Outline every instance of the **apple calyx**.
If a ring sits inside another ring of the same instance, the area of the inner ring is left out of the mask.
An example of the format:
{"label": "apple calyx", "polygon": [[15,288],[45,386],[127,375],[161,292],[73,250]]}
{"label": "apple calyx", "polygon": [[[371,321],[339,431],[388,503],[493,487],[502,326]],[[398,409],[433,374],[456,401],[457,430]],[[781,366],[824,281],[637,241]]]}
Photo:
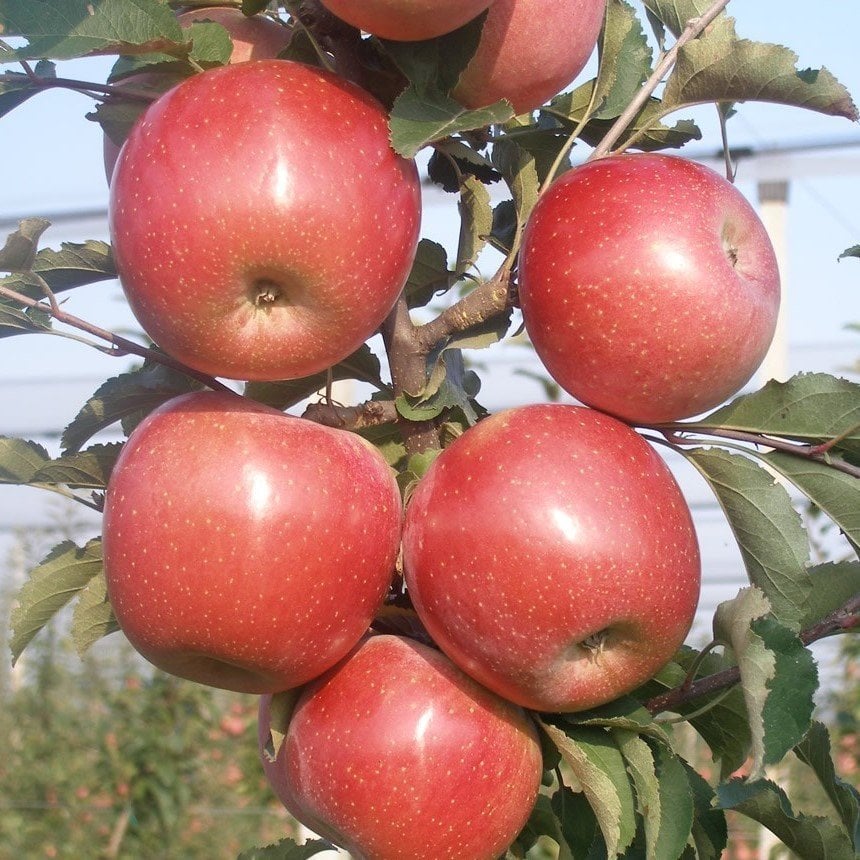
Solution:
{"label": "apple calyx", "polygon": [[257,307],[271,307],[277,304],[284,305],[289,304],[287,297],[279,284],[271,279],[263,279],[254,280],[252,288],[253,294],[253,304]]}

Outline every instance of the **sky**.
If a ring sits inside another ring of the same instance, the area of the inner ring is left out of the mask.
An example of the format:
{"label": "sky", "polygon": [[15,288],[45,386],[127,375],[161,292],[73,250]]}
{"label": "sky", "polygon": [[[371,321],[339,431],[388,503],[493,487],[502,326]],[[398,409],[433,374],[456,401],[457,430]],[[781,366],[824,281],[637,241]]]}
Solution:
{"label": "sky", "polygon": [[[860,260],[836,260],[843,249],[860,241],[860,127],[843,119],[826,117],[807,111],[752,103],[741,106],[729,129],[731,145],[758,148],[801,148],[826,142],[842,142],[843,148],[792,154],[785,162],[791,184],[788,216],[786,286],[790,370],[817,370],[839,373],[860,356],[860,334],[849,331],[845,324],[860,321]],[[0,120],[0,223],[25,215],[48,215],[76,210],[102,210],[108,203],[102,160],[102,134],[98,126],[84,118],[92,103],[85,97],[65,90],[40,95]],[[101,381],[126,369],[128,362],[107,357],[80,344],[55,338],[33,336],[0,340],[0,434],[29,435],[63,427]],[[786,44],[799,53],[799,67],[826,65],[860,101],[860,63],[857,46],[860,18],[859,0],[733,0],[729,8],[743,37]],[[523,352],[499,349],[477,356],[486,363],[483,403],[493,409],[542,399],[541,385],[514,373],[523,362]],[[699,527],[711,554],[713,593],[704,603],[711,610],[722,587],[739,569],[731,538],[712,513],[706,489],[685,475],[681,480],[700,512]],[[101,284],[71,293],[68,310],[109,329],[125,329],[132,323],[116,284]],[[33,523],[45,509],[31,491],[0,487],[0,537],[11,525]],[[458,226],[455,198],[428,197],[422,234],[454,248]],[[106,237],[104,221],[98,220],[50,229],[44,241],[55,247],[61,242]],[[714,109],[678,113],[698,119],[706,139],[689,147],[690,152],[705,153],[720,147]],[[102,58],[65,64],[62,74],[103,82],[111,63]],[[756,191],[752,167],[741,163],[737,186],[755,202]]]}

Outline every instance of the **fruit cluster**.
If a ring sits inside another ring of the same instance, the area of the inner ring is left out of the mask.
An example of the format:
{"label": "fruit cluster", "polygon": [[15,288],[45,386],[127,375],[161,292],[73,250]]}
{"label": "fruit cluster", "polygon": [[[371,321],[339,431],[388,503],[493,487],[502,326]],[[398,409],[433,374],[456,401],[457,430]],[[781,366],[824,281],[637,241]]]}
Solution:
{"label": "fruit cluster", "polygon": [[[141,654],[165,671],[213,686],[261,694],[260,745],[264,769],[282,802],[301,822],[362,858],[495,858],[514,840],[533,807],[543,771],[538,734],[526,710],[564,712],[596,707],[638,687],[670,659],[689,631],[699,594],[699,552],[688,508],[666,464],[628,423],[676,421],[718,403],[747,382],[773,333],[778,302],[777,269],[764,230],[738,192],[716,175],[678,158],[638,155],[604,159],[566,173],[540,199],[527,225],[519,263],[521,304],[529,336],[552,377],[587,406],[535,405],[481,420],[441,453],[414,489],[404,515],[395,476],[379,452],[357,434],[324,427],[226,392],[198,392],[172,400],[145,419],[132,434],[110,478],[104,513],[104,556],[110,601],[121,628]],[[274,57],[290,32],[266,19],[245,19],[237,10],[213,9],[184,14],[226,25],[236,46],[231,64],[196,75],[165,93],[140,118],[118,156],[106,147],[112,243],[123,288],[140,324],[160,347],[189,367],[217,378],[271,381],[309,376],[342,360],[378,330],[403,289],[415,255],[422,211],[418,170],[390,148],[386,111],[371,95],[334,73]],[[518,112],[532,111],[577,75],[593,48],[603,16],[603,0],[420,2],[326,0],[327,7],[352,25],[387,39],[429,39],[488,10],[481,43],[453,96],[475,107],[506,97]],[[406,591],[435,647],[402,636],[367,634],[390,588],[401,551]],[[540,6],[540,40],[528,29]],[[521,52],[518,39],[535,43],[539,51]],[[546,27],[549,13],[565,26]]]}

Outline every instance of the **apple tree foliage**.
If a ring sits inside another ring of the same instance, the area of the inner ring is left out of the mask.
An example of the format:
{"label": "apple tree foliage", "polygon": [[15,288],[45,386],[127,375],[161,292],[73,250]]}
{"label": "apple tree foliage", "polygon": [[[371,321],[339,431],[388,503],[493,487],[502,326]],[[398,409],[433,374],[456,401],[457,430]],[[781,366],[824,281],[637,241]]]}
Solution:
{"label": "apple tree foliage", "polygon": [[[742,396],[694,421],[638,428],[645,436],[680,451],[710,485],[737,539],[750,584],[716,610],[713,649],[684,649],[641,690],[591,712],[535,715],[545,742],[546,787],[509,856],[524,857],[542,836],[556,842],[559,858],[719,858],[727,842],[727,809],[765,825],[799,857],[850,860],[860,851],[860,797],[834,770],[827,729],[812,714],[818,680],[810,643],[857,627],[860,615],[860,385],[828,374],[805,373]],[[365,345],[327,372],[304,379],[244,385],[243,394],[283,410],[305,404],[306,417],[359,431],[380,447],[407,491],[443,446],[483,417],[479,375],[466,365],[463,351],[489,347],[513,333],[517,254],[523,226],[543,187],[571,164],[570,153],[675,150],[702,136],[695,123],[676,115],[692,105],[716,104],[725,122],[737,102],[768,101],[857,121],[852,97],[826,69],[797,69],[797,56],[787,47],[744,39],[722,3],[709,0],[608,0],[595,77],[575,84],[532,115],[516,116],[505,101],[470,111],[449,95],[476,46],[484,17],[438,39],[408,44],[365,38],[339,30],[314,2],[236,1],[245,14],[267,14],[293,23],[294,36],[283,57],[320,64],[335,58],[390,108],[391,145],[408,158],[431,146],[428,179],[448,191],[461,226],[458,249],[452,258],[440,244],[424,239],[385,338],[387,366]],[[97,442],[99,432],[118,426],[126,437],[146,414],[173,396],[214,384],[148,344],[118,336],[67,312],[56,296],[116,276],[110,246],[100,241],[40,247],[48,222],[34,214],[4,241],[0,258],[0,337],[34,334],[77,338],[112,356],[137,355],[142,361],[103,382],[62,431],[58,457],[26,438],[0,438],[0,482],[53,489],[97,511],[121,444]],[[0,116],[51,87],[69,87],[93,96],[91,119],[118,143],[157,91],[122,85],[133,72],[156,69],[173,81],[228,62],[232,43],[223,28],[212,22],[182,30],[165,0],[5,0],[0,8]],[[116,630],[102,573],[100,540],[95,537],[84,545],[61,542],[29,574],[12,617],[11,645],[14,660],[63,607],[73,603],[72,637],[79,652]],[[797,813],[785,789],[767,776],[767,768],[794,753],[833,803],[829,818]],[[814,564],[798,501],[804,498],[838,525],[848,558]],[[719,776],[707,782],[675,749],[671,721],[686,720],[710,748]],[[306,406],[308,396],[341,379],[367,382],[378,391],[369,402],[344,407],[327,400]],[[117,55],[108,83],[64,79],[61,62],[93,55]],[[290,858],[312,856],[323,844],[300,847],[288,841],[245,856]],[[379,627],[409,629],[410,611],[400,606],[383,609]],[[475,263],[487,247],[500,251],[504,261],[490,277],[481,277]],[[509,193],[494,206],[487,186],[502,184]],[[412,325],[408,311],[420,311],[424,324]]]}

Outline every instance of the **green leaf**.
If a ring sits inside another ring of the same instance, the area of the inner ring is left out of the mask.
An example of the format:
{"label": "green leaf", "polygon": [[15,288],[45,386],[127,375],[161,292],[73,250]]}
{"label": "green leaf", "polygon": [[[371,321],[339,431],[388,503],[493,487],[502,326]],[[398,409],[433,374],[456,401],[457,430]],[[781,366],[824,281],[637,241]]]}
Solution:
{"label": "green leaf", "polygon": [[540,721],[541,728],[557,746],[564,760],[574,773],[595,814],[607,847],[607,854],[610,858],[626,850],[632,843],[636,833],[635,804],[633,789],[620,750],[609,733],[603,729],[566,727],[562,729],[549,722]]}
{"label": "green leaf", "polygon": [[502,175],[511,192],[520,224],[524,226],[538,198],[540,187],[535,158],[533,154],[510,139],[504,139],[494,144],[492,155],[494,164]]}
{"label": "green leaf", "polygon": [[5,484],[23,485],[31,483],[34,475],[45,465],[50,462],[50,456],[44,447],[34,442],[11,437],[0,437],[0,483]]}
{"label": "green leaf", "polygon": [[421,93],[410,87],[398,96],[392,108],[390,122],[392,147],[405,158],[414,158],[420,150],[432,143],[455,134],[505,122],[514,116],[513,108],[506,102],[501,101],[483,108],[472,110],[467,109],[449,97],[438,93]]}
{"label": "green leaf", "polygon": [[806,566],[809,556],[808,540],[800,519],[785,488],[776,482],[771,475],[747,457],[719,450],[693,449],[683,452],[712,487],[736,537],[750,581],[764,593],[776,618],[787,626],[797,630],[804,613],[811,586]]}
{"label": "green leaf", "polygon": [[677,853],[668,852],[661,855],[655,854],[659,834],[664,816],[664,811],[661,804],[660,786],[657,777],[652,749],[641,737],[634,732],[615,729],[612,734],[621,752],[635,789],[636,809],[644,824],[647,860],[662,858],[676,860],[685,845],[691,822],[687,822],[686,832]]}
{"label": "green leaf", "polygon": [[448,269],[447,251],[442,245],[423,237],[419,242],[415,259],[404,289],[409,308],[422,307],[429,303],[435,295],[447,292],[456,280],[456,274]]}
{"label": "green leaf", "polygon": [[811,655],[793,632],[767,616],[770,608],[768,601],[755,587],[741,590],[737,597],[719,605],[714,617],[714,638],[730,647],[737,662],[752,735],[752,774],[755,779],[762,775],[764,766],[780,760],[808,731],[814,706],[813,695],[817,687],[817,671]]}
{"label": "green leaf", "polygon": [[102,54],[129,54],[161,52],[180,57],[187,56],[191,47],[170,8],[158,0],[102,0],[96,3],[85,0],[6,0],[0,15],[0,31],[27,36],[30,45],[15,52],[20,59],[45,58],[60,60]]}
{"label": "green leaf", "polygon": [[574,856],[571,852],[562,833],[562,826],[557,816],[549,797],[545,795],[539,795],[528,820],[517,838],[517,842],[524,853],[533,847],[541,836],[548,836],[559,845],[558,860],[573,860]]}
{"label": "green leaf", "polygon": [[83,488],[102,489],[106,488],[109,477],[122,448],[122,443],[94,445],[81,452],[69,454],[51,461],[36,472],[30,483],[62,484],[72,488]]}
{"label": "green leaf", "polygon": [[463,274],[474,266],[479,255],[485,246],[492,230],[492,212],[489,193],[485,185],[473,176],[467,176],[461,184],[458,205],[461,221],[456,268],[456,274]]}
{"label": "green leaf", "polygon": [[103,571],[91,578],[81,591],[73,611],[71,627],[71,634],[77,653],[81,656],[100,639],[120,629],[108,600],[106,579]]}
{"label": "green leaf", "polygon": [[[32,271],[48,284],[53,293],[58,293],[92,283],[113,279],[117,277],[111,249],[107,243],[96,240],[89,240],[83,243],[63,242],[59,250],[45,248],[37,253],[32,264]],[[0,278],[0,285],[35,299],[45,298],[44,290],[36,278],[25,271]]]}
{"label": "green leaf", "polygon": [[720,860],[727,843],[728,833],[724,811],[715,808],[713,803],[715,796],[714,791],[707,781],[694,769],[685,762],[683,764],[693,796],[694,808],[694,815],[691,834],[691,842],[696,851],[697,860]]}
{"label": "green leaf", "polygon": [[[689,718],[690,723],[708,745],[715,760],[719,762],[721,776],[725,778],[743,765],[749,755],[752,741],[748,715],[741,688],[737,686],[727,692],[723,691],[698,698],[694,701],[677,706],[674,711]],[[642,692],[649,696],[677,688],[684,683],[695,659],[699,659],[699,653],[693,649],[682,648],[676,656],[676,660],[668,664],[647,684]],[[696,678],[718,672],[732,665],[723,657],[713,653],[708,655],[700,663]]]}
{"label": "green leaf", "polygon": [[304,844],[300,844],[289,838],[285,838],[277,843],[244,851],[238,856],[237,860],[305,860],[325,851],[332,851],[336,847],[326,840],[318,839],[308,840]]}
{"label": "green leaf", "polygon": [[435,39],[405,42],[399,41],[379,40],[380,46],[408,80],[415,93],[441,95],[447,95],[454,88],[477,48],[487,14],[481,14],[461,28]]}
{"label": "green leaf", "polygon": [[569,787],[563,787],[551,797],[551,804],[561,828],[563,839],[575,860],[587,860],[595,856],[592,852],[595,847],[595,842],[603,843],[595,813],[588,800],[582,792],[573,792]]}
{"label": "green leaf", "polygon": [[0,271],[9,272],[25,272],[31,270],[34,264],[40,237],[49,226],[51,222],[43,218],[34,217],[21,220],[17,230],[7,236],[4,245],[0,250]]}
{"label": "green leaf", "polygon": [[828,797],[856,847],[860,850],[860,793],[854,787],[837,776],[832,759],[830,739],[828,729],[822,723],[813,722],[807,735],[795,748],[795,752],[799,759],[812,769]]}
{"label": "green leaf", "polygon": [[717,800],[719,808],[740,813],[756,821],[771,831],[792,851],[801,858],[825,858],[829,860],[856,860],[856,854],[849,835],[843,827],[826,818],[794,813],[790,802],[783,789],[768,780],[749,781],[734,779],[717,787]]}
{"label": "green leaf", "polygon": [[[38,93],[43,92],[44,88],[33,85],[28,74],[5,71],[5,75],[12,76],[10,80],[0,82],[0,118],[19,106]],[[34,68],[35,73],[43,78],[56,78],[56,69],[53,63],[46,61],[39,61]],[[14,53],[7,61],[11,62],[14,58]],[[0,54],[0,62],[5,61]]]}
{"label": "green leaf", "polygon": [[[629,124],[619,141],[625,144],[635,137],[634,149],[649,151],[671,148],[679,148],[691,141],[701,139],[701,132],[691,120],[681,120],[671,126],[661,122],[665,112],[659,99],[651,97]],[[561,122],[563,126],[573,130],[587,114],[595,82],[591,80],[571,92],[558,96],[540,110]],[[591,146],[596,146],[610,129],[615,119],[591,119],[580,132],[580,138]]]}
{"label": "green leaf", "polygon": [[[323,371],[316,374],[298,379],[273,382],[252,382],[245,385],[244,396],[282,410],[295,405],[318,391],[325,389],[328,378],[328,371]],[[352,379],[369,383],[377,387],[384,387],[380,375],[381,371],[380,362],[367,345],[363,344],[359,349],[331,368],[332,381],[348,380]]]}
{"label": "green leaf", "polygon": [[836,523],[857,552],[860,552],[860,480],[823,463],[788,453],[774,452],[762,456],[769,466],[793,484],[819,508]]}
{"label": "green leaf", "polygon": [[14,664],[29,643],[44,626],[102,570],[101,540],[95,539],[90,541],[82,548],[68,540],[57,545],[31,573],[29,578],[17,594],[17,605],[13,608],[10,618],[11,634],[10,645]]}
{"label": "green leaf", "polygon": [[[663,25],[677,38],[685,28],[688,21],[705,13],[711,4],[709,0],[643,0],[643,4],[654,19]],[[725,12],[720,14],[720,19],[725,19]]]}
{"label": "green leaf", "polygon": [[806,629],[817,623],[831,613],[838,609],[848,600],[860,592],[860,561],[844,561],[836,563],[826,563],[810,568],[809,572],[813,585],[806,610],[801,623],[801,628]]}
{"label": "green leaf", "polygon": [[478,421],[479,416],[474,399],[480,388],[480,378],[472,371],[466,370],[461,353],[458,349],[446,349],[441,354],[441,360],[435,361],[430,378],[424,390],[416,394],[403,393],[395,399],[395,403],[398,413],[407,420],[419,422],[433,420],[449,409],[460,409],[470,426]]}
{"label": "green leaf", "polygon": [[594,117],[598,119],[613,119],[619,116],[631,101],[651,72],[652,53],[635,9],[625,0],[608,0],[606,18],[598,44],[599,58],[598,72],[594,87]]}
{"label": "green leaf", "polygon": [[838,260],[851,257],[860,258],[860,245],[856,245],[848,248],[839,255]]}
{"label": "green leaf", "polygon": [[141,368],[109,379],[99,387],[62,433],[61,446],[66,454],[76,453],[94,435],[118,421],[123,421],[123,428],[127,434],[147,414],[171,398],[202,388],[201,383],[180,373],[156,364],[144,364]]}
{"label": "green leaf", "polygon": [[849,93],[826,68],[797,70],[798,54],[783,46],[736,38],[732,19],[726,18],[721,26],[712,27],[701,37],[688,43],[681,48],[662,95],[664,111],[670,112],[686,106],[711,102],[732,102],[763,101],[804,108],[857,121],[858,113]]}
{"label": "green leaf", "polygon": [[558,715],[556,719],[574,726],[590,726],[630,732],[640,735],[645,735],[663,743],[670,744],[670,738],[660,724],[655,721],[653,715],[636,699],[631,696],[622,696],[598,708],[568,714]]}
{"label": "green leaf", "polygon": [[835,438],[845,436],[834,448],[834,452],[849,452],[860,457],[860,385],[844,379],[821,373],[801,373],[784,382],[770,381],[759,391],[739,397],[732,402],[690,425],[694,428],[708,428],[715,427],[773,436],[813,444],[819,444]]}

